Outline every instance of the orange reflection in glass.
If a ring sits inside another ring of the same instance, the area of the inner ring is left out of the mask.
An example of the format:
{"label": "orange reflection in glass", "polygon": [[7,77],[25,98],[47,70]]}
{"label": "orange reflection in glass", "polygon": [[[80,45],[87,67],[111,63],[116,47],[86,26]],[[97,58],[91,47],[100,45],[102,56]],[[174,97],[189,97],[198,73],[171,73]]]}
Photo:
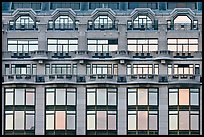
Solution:
{"label": "orange reflection in glass", "polygon": [[57,111],[56,114],[55,121],[56,119],[55,123],[56,121],[55,125],[56,123],[56,129],[65,129],[65,111]]}
{"label": "orange reflection in glass", "polygon": [[189,89],[179,89],[179,105],[189,105]]}

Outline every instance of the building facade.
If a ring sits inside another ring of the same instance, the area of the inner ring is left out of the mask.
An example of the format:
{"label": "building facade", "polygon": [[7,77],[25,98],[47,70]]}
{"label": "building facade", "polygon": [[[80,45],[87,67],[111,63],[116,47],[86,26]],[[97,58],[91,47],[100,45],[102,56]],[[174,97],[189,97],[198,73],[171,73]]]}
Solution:
{"label": "building facade", "polygon": [[2,2],[2,131],[2,135],[15,134],[51,135],[70,134],[78,135],[103,134],[117,135],[138,134],[156,134],[160,135],[181,134],[191,134],[202,135],[202,2],[196,2],[116,2],[111,3],[89,2],[77,2],[73,3],[67,2]]}

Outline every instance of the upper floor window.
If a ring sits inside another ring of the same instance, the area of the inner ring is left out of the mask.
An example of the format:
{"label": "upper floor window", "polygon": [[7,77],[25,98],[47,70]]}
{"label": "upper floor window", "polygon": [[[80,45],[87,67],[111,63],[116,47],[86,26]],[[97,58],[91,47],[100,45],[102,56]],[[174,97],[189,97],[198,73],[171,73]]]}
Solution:
{"label": "upper floor window", "polygon": [[127,42],[128,46],[128,50],[130,51],[141,52],[145,52],[158,51],[158,39],[128,39],[128,44]]}
{"label": "upper floor window", "polygon": [[154,10],[154,9],[158,9],[158,5],[157,2],[128,2],[128,9],[141,8],[150,8]]}
{"label": "upper floor window", "polygon": [[118,49],[118,40],[116,39],[112,39],[114,40],[88,40],[88,50],[91,51],[100,52],[104,52],[117,51]]}
{"label": "upper floor window", "polygon": [[[12,64],[11,67],[11,74],[14,75],[20,75],[24,74],[31,75],[36,75],[37,73],[37,68],[36,64],[31,64],[33,65],[27,64]],[[32,70],[31,68],[32,66]],[[8,73],[7,71],[6,73]]]}
{"label": "upper floor window", "polygon": [[79,10],[80,8],[80,2],[50,2],[50,8],[51,10],[55,10],[57,8],[70,8],[74,10]]}
{"label": "upper floor window", "polygon": [[168,50],[173,51],[181,52],[185,52],[198,51],[198,39],[168,39],[167,43],[168,45]]}
{"label": "upper floor window", "polygon": [[34,10],[41,10],[41,6],[42,6],[41,2],[12,2],[11,6],[11,10],[14,10],[18,8],[32,8]]}
{"label": "upper floor window", "polygon": [[136,30],[157,30],[158,28],[158,20],[153,20],[149,17],[145,15],[141,15],[137,16],[133,21],[128,21],[127,24],[127,29],[129,30],[133,30],[131,29]]}
{"label": "upper floor window", "polygon": [[48,39],[48,51],[63,52],[75,51],[78,50],[78,40],[76,39]]}
{"label": "upper floor window", "polygon": [[111,75],[117,75],[118,73],[118,65],[116,64],[91,64],[93,65],[87,64],[86,69],[86,74],[89,75],[101,75],[99,74],[104,75],[108,74]]}
{"label": "upper floor window", "polygon": [[157,64],[152,65],[152,64],[147,65],[145,64],[146,65],[138,64],[128,64],[127,67],[127,75],[138,75],[142,74],[144,75],[151,74],[149,75],[153,74],[158,75],[159,70],[158,69],[159,65]]}
{"label": "upper floor window", "polygon": [[23,39],[25,40],[21,39],[18,40],[14,39],[8,39],[8,51],[17,52],[25,52],[34,51],[38,50],[38,40],[36,39]]}
{"label": "upper floor window", "polygon": [[70,75],[76,75],[77,73],[77,64],[53,64],[49,65],[51,64],[46,64],[45,67],[45,74],[48,75],[53,74],[53,75],[57,74],[57,75],[61,74],[64,75],[62,74],[67,75],[65,74]]}
{"label": "upper floor window", "polygon": [[57,30],[70,30],[79,29],[77,28],[78,26],[78,21],[75,21],[68,16],[62,15],[60,16],[55,20],[54,21],[50,20],[48,23],[48,29],[50,30],[54,30],[52,29]]}
{"label": "upper floor window", "polygon": [[200,65],[198,64],[195,65],[195,66],[192,64],[174,64],[172,68],[172,66],[170,63],[168,66],[168,73],[169,75],[182,74],[180,75],[188,74],[192,74],[190,75],[196,74],[200,74],[200,67],[199,69]]}
{"label": "upper floor window", "polygon": [[88,21],[88,29],[91,30],[91,29],[98,30],[108,30],[117,29],[117,21],[113,21],[110,17],[106,15],[107,16],[103,15],[100,15],[102,16],[98,16],[93,22],[93,23],[92,25],[92,21]]}
{"label": "upper floor window", "polygon": [[89,9],[93,10],[97,8],[110,8],[114,10],[120,9],[119,8],[119,2],[89,2]]}
{"label": "upper floor window", "polygon": [[27,16],[22,16],[18,17],[14,22],[13,20],[9,21],[9,29],[12,30],[37,30],[38,28],[37,29],[38,25],[36,24],[40,23],[38,21],[34,21],[31,17]]}
{"label": "upper floor window", "polygon": [[181,8],[191,8],[193,10],[197,9],[197,8],[196,4],[197,6],[196,2],[167,2],[167,9]]}

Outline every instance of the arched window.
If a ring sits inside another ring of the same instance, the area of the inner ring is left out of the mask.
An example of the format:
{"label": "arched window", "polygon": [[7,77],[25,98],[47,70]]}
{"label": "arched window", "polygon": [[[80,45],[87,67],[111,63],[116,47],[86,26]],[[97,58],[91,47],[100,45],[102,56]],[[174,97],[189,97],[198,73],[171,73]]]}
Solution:
{"label": "arched window", "polygon": [[113,21],[107,16],[100,16],[96,18],[94,22],[94,28],[97,29],[112,29],[113,27]]}
{"label": "arched window", "polygon": [[153,25],[152,21],[148,16],[142,15],[138,15],[140,16],[136,16],[138,17],[134,20],[133,25],[134,29],[152,29],[152,25]]}
{"label": "arched window", "polygon": [[73,29],[74,28],[73,24],[74,24],[72,19],[68,16],[60,16],[54,21],[55,25],[55,29]]}
{"label": "arched window", "polygon": [[177,30],[183,29],[186,30],[190,30],[191,28],[191,20],[188,16],[184,15],[181,15],[177,16],[174,20],[174,29]]}
{"label": "arched window", "polygon": [[34,29],[35,28],[35,24],[33,20],[34,19],[30,19],[32,18],[28,16],[20,16],[16,21],[16,29]]}

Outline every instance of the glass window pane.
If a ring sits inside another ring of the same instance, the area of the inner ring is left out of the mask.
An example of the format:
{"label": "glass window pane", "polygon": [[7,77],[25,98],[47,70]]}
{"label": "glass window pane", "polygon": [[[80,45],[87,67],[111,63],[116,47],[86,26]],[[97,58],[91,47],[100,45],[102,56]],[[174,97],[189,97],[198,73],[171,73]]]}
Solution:
{"label": "glass window pane", "polygon": [[26,115],[26,129],[29,130],[34,130],[34,115]]}
{"label": "glass window pane", "polygon": [[179,105],[189,105],[189,89],[179,89]]}
{"label": "glass window pane", "polygon": [[189,130],[189,111],[179,111],[179,130]]}
{"label": "glass window pane", "polygon": [[190,103],[191,101],[190,105],[199,105],[199,94],[197,93],[191,93],[190,98]]}
{"label": "glass window pane", "polygon": [[178,105],[178,93],[169,93],[169,105]]}
{"label": "glass window pane", "polygon": [[191,130],[199,130],[199,116],[197,115],[191,115],[191,122],[190,120],[191,126]]}
{"label": "glass window pane", "polygon": [[14,118],[15,124],[14,129],[17,130],[24,130],[24,111],[15,111],[15,120]]}
{"label": "glass window pane", "polygon": [[5,99],[5,105],[13,105],[13,93],[6,93],[6,98],[5,96],[6,101]]}
{"label": "glass window pane", "polygon": [[106,115],[106,111],[97,111],[97,130],[105,130],[106,128],[106,124],[107,120]]}
{"label": "glass window pane", "polygon": [[65,105],[66,92],[65,89],[56,89],[56,105]]}
{"label": "glass window pane", "polygon": [[75,105],[76,103],[75,102],[76,98],[75,93],[67,93],[67,105]]}
{"label": "glass window pane", "polygon": [[169,129],[172,130],[178,130],[178,116],[176,115],[169,115]]}
{"label": "glass window pane", "polygon": [[116,105],[116,93],[108,93],[108,105]]}
{"label": "glass window pane", "polygon": [[26,95],[26,105],[34,105],[34,93],[31,93],[27,92]]}
{"label": "glass window pane", "polygon": [[128,50],[131,51],[136,51],[136,46],[134,45],[128,45]]}
{"label": "glass window pane", "polygon": [[108,118],[108,130],[116,130],[116,116],[114,115],[109,115]]}
{"label": "glass window pane", "polygon": [[65,111],[56,111],[55,120],[55,125],[56,127],[54,128],[58,129],[65,130]]}
{"label": "glass window pane", "polygon": [[95,130],[95,115],[88,115],[87,118],[87,129],[90,130]]}
{"label": "glass window pane", "polygon": [[25,105],[25,89],[15,89],[15,105]]}
{"label": "glass window pane", "polygon": [[54,93],[46,93],[46,105],[54,105]]}
{"label": "glass window pane", "polygon": [[157,130],[157,115],[150,115],[149,118],[149,130]]}
{"label": "glass window pane", "polygon": [[67,115],[67,129],[71,130],[75,130],[75,115]]}
{"label": "glass window pane", "polygon": [[148,124],[148,120],[147,122],[148,118],[148,114],[147,111],[138,111],[138,130],[147,130]]}
{"label": "glass window pane", "polygon": [[48,45],[48,51],[57,51],[57,46],[55,45]]}
{"label": "glass window pane", "polygon": [[128,93],[128,105],[136,105],[136,93]]}
{"label": "glass window pane", "polygon": [[78,45],[69,45],[69,51],[74,51],[78,50]]}
{"label": "glass window pane", "polygon": [[46,130],[54,130],[54,115],[46,115]]}
{"label": "glass window pane", "polygon": [[87,93],[87,105],[95,105],[95,93]]}
{"label": "glass window pane", "polygon": [[97,105],[106,105],[107,103],[107,98],[106,89],[98,89],[97,92]]}
{"label": "glass window pane", "polygon": [[148,100],[147,89],[144,89],[140,88],[138,90],[138,105],[148,105],[148,101],[147,98]]}
{"label": "glass window pane", "polygon": [[13,130],[13,115],[6,115],[5,120],[5,130]]}
{"label": "glass window pane", "polygon": [[136,130],[136,115],[128,115],[128,130]]}
{"label": "glass window pane", "polygon": [[149,105],[157,105],[157,93],[149,93]]}

